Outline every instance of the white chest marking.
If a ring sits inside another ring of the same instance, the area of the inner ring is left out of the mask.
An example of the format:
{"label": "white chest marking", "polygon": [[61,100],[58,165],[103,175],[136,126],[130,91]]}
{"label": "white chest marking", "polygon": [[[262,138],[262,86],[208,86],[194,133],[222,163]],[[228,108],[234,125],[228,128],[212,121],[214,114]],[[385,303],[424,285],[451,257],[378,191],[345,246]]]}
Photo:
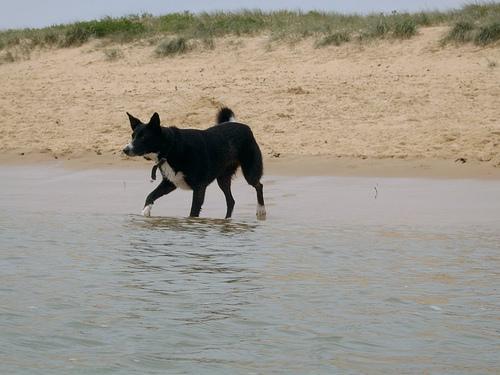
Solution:
{"label": "white chest marking", "polygon": [[191,190],[191,188],[186,182],[184,178],[184,174],[180,171],[176,173],[166,161],[164,162],[163,162],[160,168],[163,177],[169,180],[177,187],[186,190]]}
{"label": "white chest marking", "polygon": [[158,163],[158,154],[154,153],[151,153],[147,154],[143,155],[143,156],[145,159],[155,161],[153,162]]}

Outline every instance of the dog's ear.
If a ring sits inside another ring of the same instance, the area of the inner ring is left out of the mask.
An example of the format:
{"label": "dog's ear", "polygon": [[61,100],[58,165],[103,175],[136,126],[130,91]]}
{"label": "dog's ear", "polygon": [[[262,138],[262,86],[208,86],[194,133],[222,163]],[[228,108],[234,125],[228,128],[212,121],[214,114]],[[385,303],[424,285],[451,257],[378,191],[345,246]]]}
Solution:
{"label": "dog's ear", "polygon": [[132,130],[135,130],[136,127],[141,124],[141,121],[133,116],[131,114],[127,112]]}
{"label": "dog's ear", "polygon": [[149,123],[149,126],[156,127],[160,128],[160,118],[157,112],[155,112],[152,116]]}

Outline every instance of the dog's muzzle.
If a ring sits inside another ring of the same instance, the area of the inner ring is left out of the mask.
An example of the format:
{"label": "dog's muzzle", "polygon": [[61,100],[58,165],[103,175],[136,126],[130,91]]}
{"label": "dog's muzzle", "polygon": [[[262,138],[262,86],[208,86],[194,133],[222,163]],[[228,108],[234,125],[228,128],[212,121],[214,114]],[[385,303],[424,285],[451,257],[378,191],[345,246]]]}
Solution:
{"label": "dog's muzzle", "polygon": [[133,146],[130,144],[129,144],[121,151],[124,151],[122,152],[128,156],[133,156],[135,155],[133,151]]}

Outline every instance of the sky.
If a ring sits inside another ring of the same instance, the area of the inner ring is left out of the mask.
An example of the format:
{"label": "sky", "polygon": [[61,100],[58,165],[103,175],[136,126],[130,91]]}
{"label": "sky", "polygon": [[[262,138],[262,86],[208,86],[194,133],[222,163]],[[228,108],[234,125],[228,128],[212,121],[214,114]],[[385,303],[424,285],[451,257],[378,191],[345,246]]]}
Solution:
{"label": "sky", "polygon": [[115,17],[131,14],[149,13],[156,15],[187,10],[193,12],[220,10],[258,9],[269,10],[276,9],[309,10],[313,9],[351,13],[388,12],[395,10],[401,11],[442,10],[461,7],[464,3],[475,2],[471,0],[371,0],[340,0],[336,1],[318,0],[301,1],[297,0],[247,0],[243,1],[219,0],[204,1],[198,0],[167,1],[157,0],[0,0],[0,29],[32,27],[41,27],[64,23],[101,18],[105,16],[111,16]]}

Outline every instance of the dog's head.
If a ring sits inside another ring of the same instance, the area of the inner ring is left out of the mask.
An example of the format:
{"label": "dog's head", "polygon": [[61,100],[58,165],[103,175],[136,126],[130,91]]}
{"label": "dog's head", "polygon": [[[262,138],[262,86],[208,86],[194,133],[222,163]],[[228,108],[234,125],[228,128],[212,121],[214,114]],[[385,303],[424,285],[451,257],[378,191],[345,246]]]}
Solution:
{"label": "dog's head", "polygon": [[124,153],[129,156],[142,156],[153,153],[159,153],[161,145],[161,140],[162,130],[160,124],[160,119],[158,113],[155,112],[148,123],[144,124],[138,119],[127,112],[132,130],[132,140],[123,150]]}

